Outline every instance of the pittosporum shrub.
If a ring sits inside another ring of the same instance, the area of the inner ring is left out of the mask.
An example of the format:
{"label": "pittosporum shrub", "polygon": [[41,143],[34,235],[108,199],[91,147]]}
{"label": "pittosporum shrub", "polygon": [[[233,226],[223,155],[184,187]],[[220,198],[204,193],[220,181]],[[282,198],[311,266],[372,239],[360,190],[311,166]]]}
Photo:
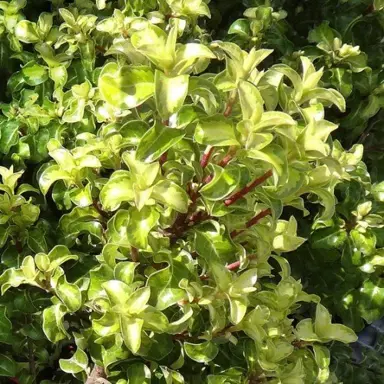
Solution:
{"label": "pittosporum shrub", "polygon": [[[382,313],[372,301],[369,308],[355,304],[354,293],[343,292],[329,300],[326,288],[311,283],[325,274],[337,275],[342,249],[342,281],[354,275],[353,289],[366,286],[377,295],[375,283],[380,277],[382,217],[382,186],[371,182],[363,158],[361,135],[367,122],[377,118],[381,104],[380,70],[369,67],[366,55],[351,41],[356,21],[345,36],[321,19],[305,26],[292,24],[292,16],[307,13],[311,3],[244,1],[225,6],[222,2],[197,0],[73,1],[38,1],[15,0],[0,3],[0,61],[7,84],[2,88],[0,195],[1,296],[0,303],[0,375],[19,383],[205,383],[209,384],[244,383],[336,383],[343,379],[341,369],[330,370],[329,342],[351,343],[358,339],[350,326],[360,329],[349,317],[371,321]],[[371,111],[362,113],[358,139],[345,122],[352,120],[356,100]],[[382,21],[382,2],[376,0],[368,13],[374,25]],[[341,11],[353,2],[348,20],[369,1],[338,1]],[[334,11],[327,0],[318,18]],[[324,258],[339,260],[335,267],[323,267]],[[340,124],[345,135],[331,137]],[[345,349],[334,347],[339,362]],[[294,275],[288,262],[293,261]]]}

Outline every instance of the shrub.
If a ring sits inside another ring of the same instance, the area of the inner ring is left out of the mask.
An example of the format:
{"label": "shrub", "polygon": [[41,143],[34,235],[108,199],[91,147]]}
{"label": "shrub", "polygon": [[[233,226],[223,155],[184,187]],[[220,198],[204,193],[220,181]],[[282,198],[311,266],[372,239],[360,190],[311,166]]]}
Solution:
{"label": "shrub", "polygon": [[[288,259],[293,260],[295,275],[307,236],[310,254],[321,243],[331,258],[358,240],[360,255],[348,255],[349,267],[373,273],[380,264],[373,238],[381,231],[381,183],[370,185],[360,143],[347,150],[360,136],[381,107],[380,76],[368,67],[367,55],[348,42],[357,20],[343,37],[326,23],[320,23],[308,33],[311,46],[297,53],[309,28],[291,23],[294,12],[306,14],[310,6],[252,1],[225,6],[222,2],[195,0],[76,1],[72,3],[54,0],[49,10],[44,2],[1,1],[1,63],[8,79],[3,91],[0,146],[2,156],[0,222],[1,267],[0,340],[4,348],[0,357],[0,376],[15,377],[19,383],[83,382],[136,383],[337,383],[336,372],[330,372],[329,341],[356,342],[355,331],[336,321],[320,301],[325,289],[309,283],[311,271],[321,267],[320,256],[309,266],[294,279]],[[323,301],[350,326],[359,328],[330,300]],[[377,0],[371,10],[373,23],[380,23],[382,3]],[[348,20],[367,5],[356,0],[346,16]],[[379,309],[370,318],[354,305],[358,322],[379,317]],[[362,122],[355,130],[348,130],[354,115],[355,104]],[[342,142],[330,137],[341,122]],[[244,17],[227,26],[227,16],[233,12],[234,19],[245,11]],[[360,99],[356,96],[368,81],[370,91]],[[318,17],[334,12],[327,1]],[[349,197],[360,189],[359,200]],[[376,157],[369,164],[378,170]],[[306,294],[300,278],[309,286]],[[342,0],[341,11],[350,4]]]}

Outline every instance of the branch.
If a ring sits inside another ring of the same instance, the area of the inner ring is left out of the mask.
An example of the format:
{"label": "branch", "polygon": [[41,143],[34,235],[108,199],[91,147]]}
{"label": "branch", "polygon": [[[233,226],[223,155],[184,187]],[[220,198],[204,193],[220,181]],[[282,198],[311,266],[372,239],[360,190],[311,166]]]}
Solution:
{"label": "branch", "polygon": [[103,367],[102,367],[95,365],[85,384],[111,384],[107,379],[106,374]]}
{"label": "branch", "polygon": [[236,261],[236,262],[230,264],[225,267],[230,271],[232,271],[240,267],[240,261]]}
{"label": "branch", "polygon": [[131,257],[133,262],[139,262],[139,256],[138,249],[134,247],[131,247]]}
{"label": "branch", "polygon": [[272,170],[270,170],[260,177],[256,179],[250,184],[244,187],[244,188],[237,192],[226,200],[224,202],[225,205],[228,206],[232,205],[234,203],[238,200],[243,197],[250,192],[259,185],[261,184],[270,177],[272,176]]}
{"label": "branch", "polygon": [[165,152],[160,156],[159,161],[160,165],[162,166],[167,160],[168,153],[166,152]]}
{"label": "branch", "polygon": [[208,145],[201,159],[200,163],[203,169],[208,165],[210,158],[214,150],[214,148],[212,146]]}
{"label": "branch", "polygon": [[219,163],[220,166],[224,168],[226,167],[226,166],[233,157],[232,158],[232,154],[228,153]]}
{"label": "branch", "polygon": [[224,117],[229,117],[232,113],[233,107],[236,100],[236,97],[233,97],[229,99],[226,105],[225,109],[223,113]]}
{"label": "branch", "polygon": [[[254,217],[247,222],[245,226],[247,227],[245,228],[249,228],[256,224],[263,218],[271,214],[271,212],[270,208],[267,209],[262,211]],[[244,232],[244,230],[233,230],[230,234],[230,235],[232,238]]]}

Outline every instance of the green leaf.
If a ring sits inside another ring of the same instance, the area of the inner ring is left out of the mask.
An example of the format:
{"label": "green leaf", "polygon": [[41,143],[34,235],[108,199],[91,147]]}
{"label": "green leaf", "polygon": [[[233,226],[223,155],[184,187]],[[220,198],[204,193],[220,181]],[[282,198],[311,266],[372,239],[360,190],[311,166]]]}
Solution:
{"label": "green leaf", "polygon": [[157,183],[153,188],[151,196],[153,199],[181,213],[186,213],[188,209],[188,196],[185,190],[175,183],[171,181],[167,180],[162,180]]}
{"label": "green leaf", "polygon": [[258,89],[251,82],[243,81],[239,81],[238,91],[242,113],[245,120],[251,120],[254,124],[258,123],[262,116],[264,102],[262,97]]}
{"label": "green leaf", "polygon": [[337,340],[341,342],[347,343],[356,342],[357,338],[356,334],[349,328],[344,325],[331,323],[331,316],[326,308],[322,304],[317,304],[316,310],[316,314],[314,328],[315,332],[321,339],[325,341],[330,340]]}
{"label": "green leaf", "polygon": [[371,192],[376,201],[383,202],[384,202],[384,182],[380,182],[373,185],[371,189]]}
{"label": "green leaf", "polygon": [[48,79],[48,72],[46,68],[33,62],[31,62],[22,68],[22,73],[25,83],[31,86],[35,86],[40,84],[44,82]]}
{"label": "green leaf", "polygon": [[236,137],[235,130],[233,124],[231,120],[227,119],[221,115],[216,115],[200,120],[197,125],[194,136],[195,141],[201,144],[215,146],[225,146],[240,145]]}
{"label": "green leaf", "polygon": [[[78,256],[76,255],[71,254],[71,253],[67,247],[62,245],[57,245],[49,252],[48,256],[50,264],[49,265],[49,269],[46,271],[53,271],[58,267],[64,263],[70,260],[78,260]],[[36,257],[38,256],[37,254]]]}
{"label": "green leaf", "polygon": [[247,310],[247,302],[246,298],[243,298],[239,297],[237,298],[229,298],[230,306],[230,321],[235,325],[241,322],[245,315]]}
{"label": "green leaf", "polygon": [[132,317],[122,316],[120,318],[120,327],[123,339],[125,344],[129,350],[133,353],[137,353],[140,348],[141,344],[141,334],[142,328],[144,321],[141,319]]}
{"label": "green leaf", "polygon": [[40,39],[38,34],[37,29],[36,23],[26,20],[22,20],[16,25],[15,30],[15,36],[21,41],[28,44],[31,43],[37,43]]}
{"label": "green leaf", "polygon": [[151,382],[151,372],[150,370],[145,364],[141,363],[135,363],[128,366],[128,384],[150,384]]}
{"label": "green leaf", "polygon": [[343,96],[337,91],[333,89],[315,88],[306,92],[300,100],[300,103],[304,103],[313,100],[317,100],[326,101],[337,106],[337,107],[341,112],[345,112],[346,106],[345,100]]}
{"label": "green leaf", "polygon": [[69,181],[71,178],[69,174],[61,169],[59,165],[51,165],[47,167],[46,167],[39,177],[39,186],[43,194],[46,195],[52,184],[59,180]]}
{"label": "green leaf", "polygon": [[185,136],[185,132],[181,130],[170,128],[156,121],[155,123],[144,135],[141,139],[137,148],[136,157],[139,160],[147,162],[151,162],[158,159],[164,153],[176,144]]}
{"label": "green leaf", "polygon": [[214,173],[214,177],[209,183],[205,185],[200,189],[200,193],[205,199],[213,201],[220,201],[231,194],[238,186],[240,182],[241,178],[241,172],[239,167],[231,167],[230,165],[224,169],[216,165],[212,164],[210,168],[213,168]]}
{"label": "green leaf", "polygon": [[144,287],[137,290],[130,295],[126,306],[126,310],[127,310],[129,314],[138,314],[145,310],[147,306],[148,301],[150,297],[151,292],[150,291],[150,287]]}
{"label": "green leaf", "polygon": [[82,303],[81,291],[77,285],[68,283],[66,282],[63,276],[63,280],[58,282],[56,289],[56,293],[57,295],[71,312],[75,312],[81,309]]}
{"label": "green leaf", "polygon": [[315,231],[311,236],[311,246],[315,249],[323,249],[328,250],[342,247],[345,242],[347,238],[347,232],[344,230],[337,227],[330,227],[326,228],[322,228]]}
{"label": "green leaf", "polygon": [[87,355],[82,349],[78,348],[71,358],[67,359],[60,359],[59,361],[60,369],[67,373],[75,374],[84,371],[86,371],[88,367],[88,357]]}
{"label": "green leaf", "polygon": [[198,344],[194,344],[186,342],[184,344],[184,348],[186,353],[188,357],[197,362],[206,364],[213,360],[217,355],[219,351],[217,345],[209,341]]}
{"label": "green leaf", "polygon": [[6,307],[4,306],[0,306],[0,340],[2,343],[11,344],[12,342],[12,324],[11,322],[8,318],[6,312]]}
{"label": "green leaf", "polygon": [[146,206],[139,211],[135,208],[130,208],[130,217],[129,222],[127,228],[127,236],[129,241],[133,247],[140,249],[146,249],[148,244],[148,235],[151,230],[157,223],[161,215],[151,207]]}
{"label": "green leaf", "polygon": [[384,1],[382,0],[374,0],[374,6],[375,10],[379,11],[380,10],[384,9]]}
{"label": "green leaf", "polygon": [[330,28],[327,22],[324,22],[309,32],[308,38],[309,42],[321,43],[319,47],[322,49],[331,50],[332,50],[333,46],[333,42],[335,37],[334,31]]}
{"label": "green leaf", "polygon": [[115,280],[110,280],[102,284],[102,286],[105,290],[113,306],[114,305],[121,305],[124,310],[123,306],[128,302],[132,289],[128,285],[121,281]]}
{"label": "green leaf", "polygon": [[3,354],[0,354],[0,376],[10,377],[15,377],[16,375],[17,369],[17,365],[15,361],[11,358],[10,357]]}
{"label": "green leaf", "polygon": [[319,368],[319,372],[318,373],[317,378],[320,383],[326,383],[329,377],[330,353],[328,349],[326,347],[318,345],[313,345],[313,349],[316,363]]}
{"label": "green leaf", "polygon": [[118,70],[117,67],[111,67],[115,64],[109,64],[103,69],[103,73],[100,75],[98,83],[99,89],[102,97],[106,102],[115,107],[121,109],[129,108],[130,109],[138,106],[150,98],[154,92],[154,74],[150,67],[144,66],[131,66],[123,67]]}
{"label": "green leaf", "polygon": [[[135,49],[144,55],[158,67],[164,70],[172,66],[175,54],[175,46],[167,47],[168,35],[160,28],[148,22],[147,27],[133,33],[131,37],[131,43]],[[177,33],[176,28],[173,28],[173,34]]]}
{"label": "green leaf", "polygon": [[368,323],[372,323],[372,322],[381,318],[383,314],[382,308],[382,304],[384,299],[384,289],[382,279],[366,279],[363,283],[359,293],[359,297],[358,308],[361,315]]}
{"label": "green leaf", "polygon": [[5,120],[0,123],[0,153],[8,154],[13,146],[17,144],[19,136],[19,122],[16,120]]}
{"label": "green leaf", "polygon": [[100,200],[104,210],[109,211],[114,211],[119,208],[120,204],[124,202],[134,201],[134,196],[133,183],[131,175],[128,171],[121,170],[113,173],[101,191],[100,196]]}
{"label": "green leaf", "polygon": [[168,120],[170,116],[179,111],[183,104],[188,92],[189,79],[189,75],[182,75],[174,77],[168,77],[162,72],[156,69],[155,76],[155,100],[157,109],[163,121]]}
{"label": "green leaf", "polygon": [[250,37],[251,33],[250,25],[250,21],[246,19],[238,19],[232,23],[228,31],[228,34],[236,34],[248,39]]}
{"label": "green leaf", "polygon": [[63,318],[66,313],[66,308],[61,304],[57,304],[47,308],[43,310],[43,330],[45,334],[49,341],[56,343],[64,339],[69,336],[64,327]]}
{"label": "green leaf", "polygon": [[151,299],[151,303],[154,303],[157,309],[161,311],[171,306],[186,297],[185,291],[179,287],[180,280],[184,278],[188,279],[189,275],[189,271],[182,256],[172,257],[172,255],[164,254],[157,254],[155,260],[158,263],[162,263],[166,262],[168,266],[151,274],[148,279],[148,286],[150,286],[152,295]]}

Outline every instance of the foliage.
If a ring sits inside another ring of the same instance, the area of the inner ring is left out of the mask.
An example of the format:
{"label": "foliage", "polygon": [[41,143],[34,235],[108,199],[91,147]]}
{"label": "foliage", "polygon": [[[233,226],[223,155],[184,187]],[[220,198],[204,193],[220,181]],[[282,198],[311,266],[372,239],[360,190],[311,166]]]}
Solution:
{"label": "foliage", "polygon": [[[383,211],[380,157],[368,155],[367,163],[374,176],[372,182],[362,158],[364,145],[379,127],[382,103],[381,42],[384,4],[379,1],[318,1],[315,21],[295,24],[294,19],[311,20],[312,2],[265,1],[224,2],[195,0],[73,1],[36,2],[36,8],[22,0],[0,3],[0,51],[10,64],[0,61],[7,74],[0,120],[1,185],[0,222],[1,263],[0,338],[3,348],[0,360],[0,376],[16,377],[19,383],[109,382],[114,383],[336,383],[344,373],[334,364],[346,355],[340,343],[356,342],[354,330],[382,315],[381,284]],[[374,32],[370,38],[362,37],[361,29],[369,25]],[[330,341],[334,352],[333,372],[330,368]],[[224,17],[234,9],[233,20]]]}

